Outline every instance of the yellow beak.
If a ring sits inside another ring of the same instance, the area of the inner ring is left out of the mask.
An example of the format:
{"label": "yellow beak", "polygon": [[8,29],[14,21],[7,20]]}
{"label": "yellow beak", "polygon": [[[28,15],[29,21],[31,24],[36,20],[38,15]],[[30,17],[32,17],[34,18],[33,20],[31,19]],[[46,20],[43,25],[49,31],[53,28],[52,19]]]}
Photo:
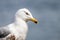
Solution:
{"label": "yellow beak", "polygon": [[33,18],[30,19],[30,20],[35,23],[37,24],[38,23],[37,19]]}

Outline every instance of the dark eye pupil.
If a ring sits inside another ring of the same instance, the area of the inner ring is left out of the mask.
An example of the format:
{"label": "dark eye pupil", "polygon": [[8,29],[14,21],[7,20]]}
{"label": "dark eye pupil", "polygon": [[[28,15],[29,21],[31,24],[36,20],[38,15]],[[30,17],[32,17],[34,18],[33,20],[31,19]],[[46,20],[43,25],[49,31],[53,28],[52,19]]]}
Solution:
{"label": "dark eye pupil", "polygon": [[26,15],[29,15],[27,12]]}
{"label": "dark eye pupil", "polygon": [[30,15],[28,13],[24,11],[26,14],[26,15]]}

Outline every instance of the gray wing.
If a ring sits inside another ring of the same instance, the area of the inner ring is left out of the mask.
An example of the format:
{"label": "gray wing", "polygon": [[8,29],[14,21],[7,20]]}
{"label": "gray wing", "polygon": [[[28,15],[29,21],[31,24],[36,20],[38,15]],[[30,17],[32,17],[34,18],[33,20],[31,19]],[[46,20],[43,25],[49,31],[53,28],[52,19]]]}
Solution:
{"label": "gray wing", "polygon": [[7,27],[0,27],[0,38],[4,38],[5,37],[9,34],[10,34],[9,28]]}

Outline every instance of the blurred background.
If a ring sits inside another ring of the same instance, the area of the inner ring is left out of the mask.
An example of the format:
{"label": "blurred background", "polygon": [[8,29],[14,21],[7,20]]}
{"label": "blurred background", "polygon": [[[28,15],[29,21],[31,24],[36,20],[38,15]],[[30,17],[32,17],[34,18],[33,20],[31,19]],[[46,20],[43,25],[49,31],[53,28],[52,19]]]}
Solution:
{"label": "blurred background", "polygon": [[37,25],[31,22],[28,22],[29,28],[29,30],[26,40],[60,40],[60,0],[0,0],[0,26],[2,26],[12,23],[14,20],[14,16],[17,10],[23,8],[28,8],[34,17],[38,19],[39,23]]}

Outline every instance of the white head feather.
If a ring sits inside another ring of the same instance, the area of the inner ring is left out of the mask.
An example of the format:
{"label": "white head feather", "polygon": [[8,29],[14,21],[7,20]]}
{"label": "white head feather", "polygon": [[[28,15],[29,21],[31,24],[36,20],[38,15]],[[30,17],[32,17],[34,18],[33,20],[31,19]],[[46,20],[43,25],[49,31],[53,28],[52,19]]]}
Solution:
{"label": "white head feather", "polygon": [[31,13],[28,9],[24,8],[23,9],[19,9],[16,14],[15,16],[20,18],[21,19],[25,21],[29,21],[30,20],[36,23],[37,23],[37,20],[34,18],[33,17]]}

